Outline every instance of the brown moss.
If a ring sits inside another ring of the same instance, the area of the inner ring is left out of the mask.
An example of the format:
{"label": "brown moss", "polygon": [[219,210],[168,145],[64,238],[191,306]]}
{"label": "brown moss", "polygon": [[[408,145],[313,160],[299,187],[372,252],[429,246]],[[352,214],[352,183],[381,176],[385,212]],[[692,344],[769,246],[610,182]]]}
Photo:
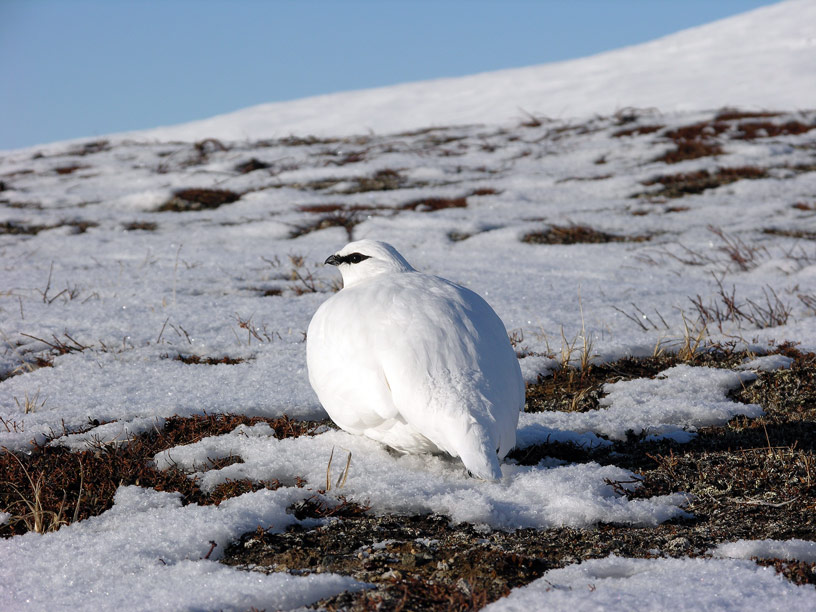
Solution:
{"label": "brown moss", "polygon": [[132,222],[123,223],[123,228],[127,231],[154,231],[158,228],[158,224],[154,222],[148,221],[134,221]]}
{"label": "brown moss", "polygon": [[812,240],[816,240],[816,231],[806,230],[798,230],[775,228],[767,228],[762,231],[765,235],[779,236],[797,239]]}
{"label": "brown moss", "polygon": [[354,204],[329,203],[327,204],[321,204],[303,205],[299,207],[299,211],[319,214],[349,212],[363,212],[370,211],[387,210],[389,207],[372,205]]}
{"label": "brown moss", "polygon": [[259,160],[255,158],[251,158],[251,159],[245,162],[240,163],[235,166],[235,171],[242,174],[246,174],[258,170],[271,168],[271,164],[266,163]]}
{"label": "brown moss", "polygon": [[31,224],[27,224],[17,221],[6,221],[4,222],[0,222],[0,234],[15,235],[35,235],[41,231],[48,229],[54,226]]}
{"label": "brown moss", "polygon": [[87,220],[65,220],[55,224],[49,225],[31,224],[27,224],[17,221],[8,221],[0,223],[0,234],[21,235],[35,235],[42,231],[63,227],[71,228],[73,234],[80,234],[86,232],[88,228],[98,227],[98,222]]}
{"label": "brown moss", "polygon": [[470,195],[475,196],[479,196],[496,195],[500,193],[499,191],[493,188],[485,187],[481,188],[478,188],[470,192]]}
{"label": "brown moss", "polygon": [[340,227],[345,229],[349,241],[353,241],[353,231],[355,226],[361,222],[361,219],[356,212],[342,210],[324,215],[317,220],[299,225],[290,231],[289,237],[293,239],[313,232],[335,227]]}
{"label": "brown moss", "polygon": [[233,365],[242,363],[247,360],[241,358],[232,358],[227,356],[219,357],[204,357],[193,354],[187,355],[179,354],[174,357],[175,360],[180,361],[186,364],[201,365]]}
{"label": "brown moss", "polygon": [[55,172],[59,175],[66,175],[71,174],[77,170],[84,169],[88,166],[76,165],[70,165],[68,166],[64,166],[55,168]]}
{"label": "brown moss", "polygon": [[618,138],[627,136],[642,135],[653,133],[662,129],[666,126],[657,124],[659,125],[645,125],[619,130],[612,133],[612,136]]}
{"label": "brown moss", "polygon": [[177,190],[172,197],[158,208],[157,211],[162,212],[177,212],[196,211],[219,208],[222,205],[235,202],[241,197],[239,194],[229,190],[197,188]]}
{"label": "brown moss", "polygon": [[551,244],[564,245],[590,243],[629,242],[641,242],[649,240],[649,236],[622,236],[608,233],[591,228],[587,226],[579,225],[562,226],[552,225],[541,231],[530,232],[521,237],[521,241],[530,244]]}
{"label": "brown moss", "polygon": [[643,182],[642,184],[647,186],[660,184],[664,187],[658,191],[639,194],[652,197],[659,196],[670,198],[676,198],[694,194],[699,194],[707,190],[735,182],[742,179],[759,179],[767,176],[767,170],[754,166],[719,168],[716,172],[712,173],[707,170],[701,170],[689,173],[681,173],[670,175],[661,175],[655,178]]}
{"label": "brown moss", "polygon": [[670,164],[686,160],[723,154],[722,146],[713,139],[729,128],[728,124],[721,121],[706,121],[684,126],[665,132],[664,136],[675,142],[675,147],[654,160]]}
{"label": "brown moss", "polygon": [[791,120],[780,124],[767,121],[753,121],[743,122],[738,125],[736,139],[749,140],[760,138],[765,138],[776,137],[784,135],[799,135],[808,132],[816,127],[816,124],[812,125],[804,124],[798,121]]}
{"label": "brown moss", "polygon": [[769,111],[743,111],[736,109],[725,109],[716,115],[716,120],[721,121],[730,121],[744,119],[769,118],[779,116],[781,113]]}

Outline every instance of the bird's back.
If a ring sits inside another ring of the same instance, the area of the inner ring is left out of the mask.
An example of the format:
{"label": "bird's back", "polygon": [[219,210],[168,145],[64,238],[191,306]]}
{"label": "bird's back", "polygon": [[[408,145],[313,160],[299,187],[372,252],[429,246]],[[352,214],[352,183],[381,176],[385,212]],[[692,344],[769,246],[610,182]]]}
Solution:
{"label": "bird's back", "polygon": [[524,385],[516,357],[502,322],[489,305],[476,293],[437,277],[412,272],[379,276],[340,291],[320,307],[309,328],[307,350],[310,380],[326,410],[340,426],[356,433],[364,433],[407,453],[438,449],[460,457],[469,469],[481,477],[499,477],[498,462],[514,445],[518,416],[524,402]]}

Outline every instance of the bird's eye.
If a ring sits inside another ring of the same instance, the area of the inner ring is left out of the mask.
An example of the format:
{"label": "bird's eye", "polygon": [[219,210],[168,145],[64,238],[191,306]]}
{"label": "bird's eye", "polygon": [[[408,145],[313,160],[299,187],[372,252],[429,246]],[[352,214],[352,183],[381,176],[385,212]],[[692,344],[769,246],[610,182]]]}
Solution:
{"label": "bird's eye", "polygon": [[356,264],[359,263],[365,259],[367,259],[367,257],[359,253],[353,253],[348,256],[348,262],[352,264]]}

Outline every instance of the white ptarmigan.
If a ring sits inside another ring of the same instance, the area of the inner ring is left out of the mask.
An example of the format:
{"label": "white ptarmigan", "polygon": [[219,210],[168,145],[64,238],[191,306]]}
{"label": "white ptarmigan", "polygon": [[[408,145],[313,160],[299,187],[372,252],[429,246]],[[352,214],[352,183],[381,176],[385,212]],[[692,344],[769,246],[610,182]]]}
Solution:
{"label": "white ptarmigan", "polygon": [[338,267],[343,277],[343,289],[320,306],[311,321],[307,334],[307,360],[310,382],[324,408],[339,427],[353,434],[362,434],[404,453],[446,453],[460,458],[472,475],[487,480],[501,479],[500,461],[515,446],[517,422],[525,400],[525,387],[518,362],[502,321],[485,300],[474,292],[442,278],[415,271],[393,246],[383,242],[363,240],[350,243],[324,262]]}

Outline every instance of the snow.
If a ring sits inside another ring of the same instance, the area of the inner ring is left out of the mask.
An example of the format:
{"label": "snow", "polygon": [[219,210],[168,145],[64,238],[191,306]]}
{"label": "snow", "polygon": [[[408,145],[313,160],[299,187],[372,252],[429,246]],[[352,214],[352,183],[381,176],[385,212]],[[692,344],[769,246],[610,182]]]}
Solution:
{"label": "snow", "polygon": [[[19,610],[183,610],[204,609],[245,610],[251,608],[293,609],[334,594],[363,587],[351,579],[331,574],[317,574],[301,577],[278,573],[245,572],[216,562],[225,546],[237,535],[261,525],[279,531],[294,521],[294,517],[284,511],[287,505],[309,494],[294,488],[245,494],[216,506],[181,505],[180,495],[131,486],[119,488],[114,507],[103,515],[70,525],[48,535],[29,533],[0,543],[0,553],[5,561],[0,568],[0,608]],[[209,558],[205,559],[213,541],[217,544]]]}
{"label": "snow", "polygon": [[522,415],[521,423],[527,427],[536,425],[558,431],[592,432],[613,440],[626,440],[628,431],[636,436],[646,433],[656,438],[670,437],[679,441],[689,441],[689,433],[700,427],[724,424],[736,415],[759,416],[764,413],[759,405],[737,403],[727,398],[727,392],[754,378],[753,373],[740,373],[712,368],[696,367],[681,364],[666,370],[653,379],[637,379],[604,385],[605,396],[601,400],[601,408],[584,412],[542,412]]}
{"label": "snow", "polygon": [[740,365],[740,369],[760,371],[771,371],[779,369],[789,369],[794,359],[783,355],[775,354],[762,356],[750,360]]}
{"label": "snow", "polygon": [[[47,226],[36,234],[0,234],[0,446],[27,452],[33,440],[81,449],[102,442],[119,442],[163,423],[168,416],[221,413],[317,419],[326,417],[307,380],[304,334],[315,310],[331,295],[337,272],[321,264],[350,238],[342,226],[301,233],[322,217],[301,207],[355,207],[354,237],[388,240],[417,268],[474,289],[496,310],[513,336],[525,380],[533,381],[582,356],[598,362],[680,349],[697,314],[690,298],[716,305],[720,282],[743,303],[763,303],[770,287],[791,310],[786,322],[765,328],[745,319],[709,323],[707,339],[745,347],[758,356],[735,371],[676,365],[655,377],[607,384],[597,411],[521,414],[518,446],[560,441],[595,448],[634,434],[688,442],[698,428],[761,413],[760,407],[732,402],[726,394],[761,371],[791,366],[787,358],[761,353],[788,339],[816,351],[816,312],[797,295],[813,295],[816,255],[812,242],[784,235],[813,226],[816,173],[795,170],[813,163],[814,132],[746,141],[733,138],[733,128],[719,137],[724,154],[667,165],[654,159],[672,146],[663,132],[714,118],[722,105],[787,111],[771,121],[814,123],[816,95],[815,2],[791,0],[635,47],[565,63],[258,107],[202,122],[109,138],[107,146],[74,141],[0,155],[0,226]],[[586,527],[605,521],[650,526],[685,515],[683,494],[630,500],[606,480],[632,488],[635,474],[614,465],[570,464],[547,458],[534,467],[504,463],[500,483],[471,480],[460,463],[439,456],[395,456],[373,441],[334,430],[279,441],[263,423],[158,454],[155,463],[184,465],[209,489],[228,478],[280,479],[281,489],[246,494],[213,506],[181,505],[178,495],[121,487],[111,511],[45,535],[32,534],[0,541],[0,609],[270,609],[298,607],[360,584],[332,575],[296,576],[239,571],[216,563],[227,543],[260,525],[279,531],[298,521],[285,509],[322,488],[333,449],[333,480],[351,451],[350,473],[342,489],[325,493],[372,505],[372,512],[431,512],[496,529]],[[555,570],[495,606],[564,609],[728,609],[814,609],[816,594],[744,559],[623,559],[611,557]],[[642,184],[660,175],[745,166],[765,167],[768,175],[661,202],[632,196],[660,188]],[[521,243],[526,233],[571,223],[647,241],[570,245]],[[243,195],[236,202],[210,210],[176,213],[156,211],[177,189],[226,188]],[[711,554],[724,557],[791,556],[812,560],[812,542],[724,543]],[[396,170],[403,181],[393,190],[348,192],[361,177]],[[757,248],[742,270],[712,226]],[[404,206],[426,197],[467,198],[465,207],[426,212]],[[366,134],[341,141],[254,141],[291,134]],[[520,110],[565,119],[519,128]],[[615,137],[619,129],[662,124],[665,128],[649,135]],[[198,366],[175,358],[193,355],[239,363]],[[208,459],[238,454],[245,462],[210,470]],[[254,158],[270,168],[240,175],[233,168]],[[645,108],[629,117],[600,116],[630,105]],[[406,135],[399,130],[451,125],[456,127]],[[195,147],[182,140],[222,139]],[[37,367],[36,358],[53,359],[52,367]]]}
{"label": "snow", "polygon": [[771,568],[758,566],[751,562],[738,560],[680,559],[628,559],[613,555],[549,571],[528,586],[514,589],[509,596],[483,608],[489,612],[524,612],[531,609],[568,610],[576,612],[593,611],[665,610],[692,611],[788,610],[792,612],[812,610],[816,592],[812,586],[798,587],[790,583]]}
{"label": "snow", "polygon": [[713,550],[709,551],[713,556],[740,559],[748,559],[755,557],[770,559],[781,559],[802,561],[812,563],[816,562],[816,542],[798,539],[782,540],[764,539],[766,540],[741,540],[719,544]]}
{"label": "snow", "polygon": [[[614,466],[601,466],[595,463],[561,466],[548,462],[532,467],[504,464],[502,481],[494,483],[468,479],[461,463],[451,458],[428,455],[395,455],[379,444],[366,438],[332,430],[316,436],[271,440],[268,425],[260,424],[253,427],[240,427],[229,434],[209,437],[197,443],[176,447],[160,453],[155,457],[156,466],[165,469],[174,465],[193,472],[205,492],[228,480],[240,479],[293,481],[299,476],[311,483],[325,483],[328,463],[331,453],[335,480],[351,455],[348,477],[339,493],[348,499],[371,506],[374,512],[419,513],[435,512],[449,516],[454,523],[465,522],[488,525],[493,528],[514,529],[527,527],[590,526],[602,520],[648,526],[653,526],[674,517],[687,516],[681,507],[688,499],[681,494],[629,500],[604,481],[631,483],[636,480],[631,472]],[[232,455],[240,456],[243,461],[217,470],[203,470],[209,457],[215,459]]]}

